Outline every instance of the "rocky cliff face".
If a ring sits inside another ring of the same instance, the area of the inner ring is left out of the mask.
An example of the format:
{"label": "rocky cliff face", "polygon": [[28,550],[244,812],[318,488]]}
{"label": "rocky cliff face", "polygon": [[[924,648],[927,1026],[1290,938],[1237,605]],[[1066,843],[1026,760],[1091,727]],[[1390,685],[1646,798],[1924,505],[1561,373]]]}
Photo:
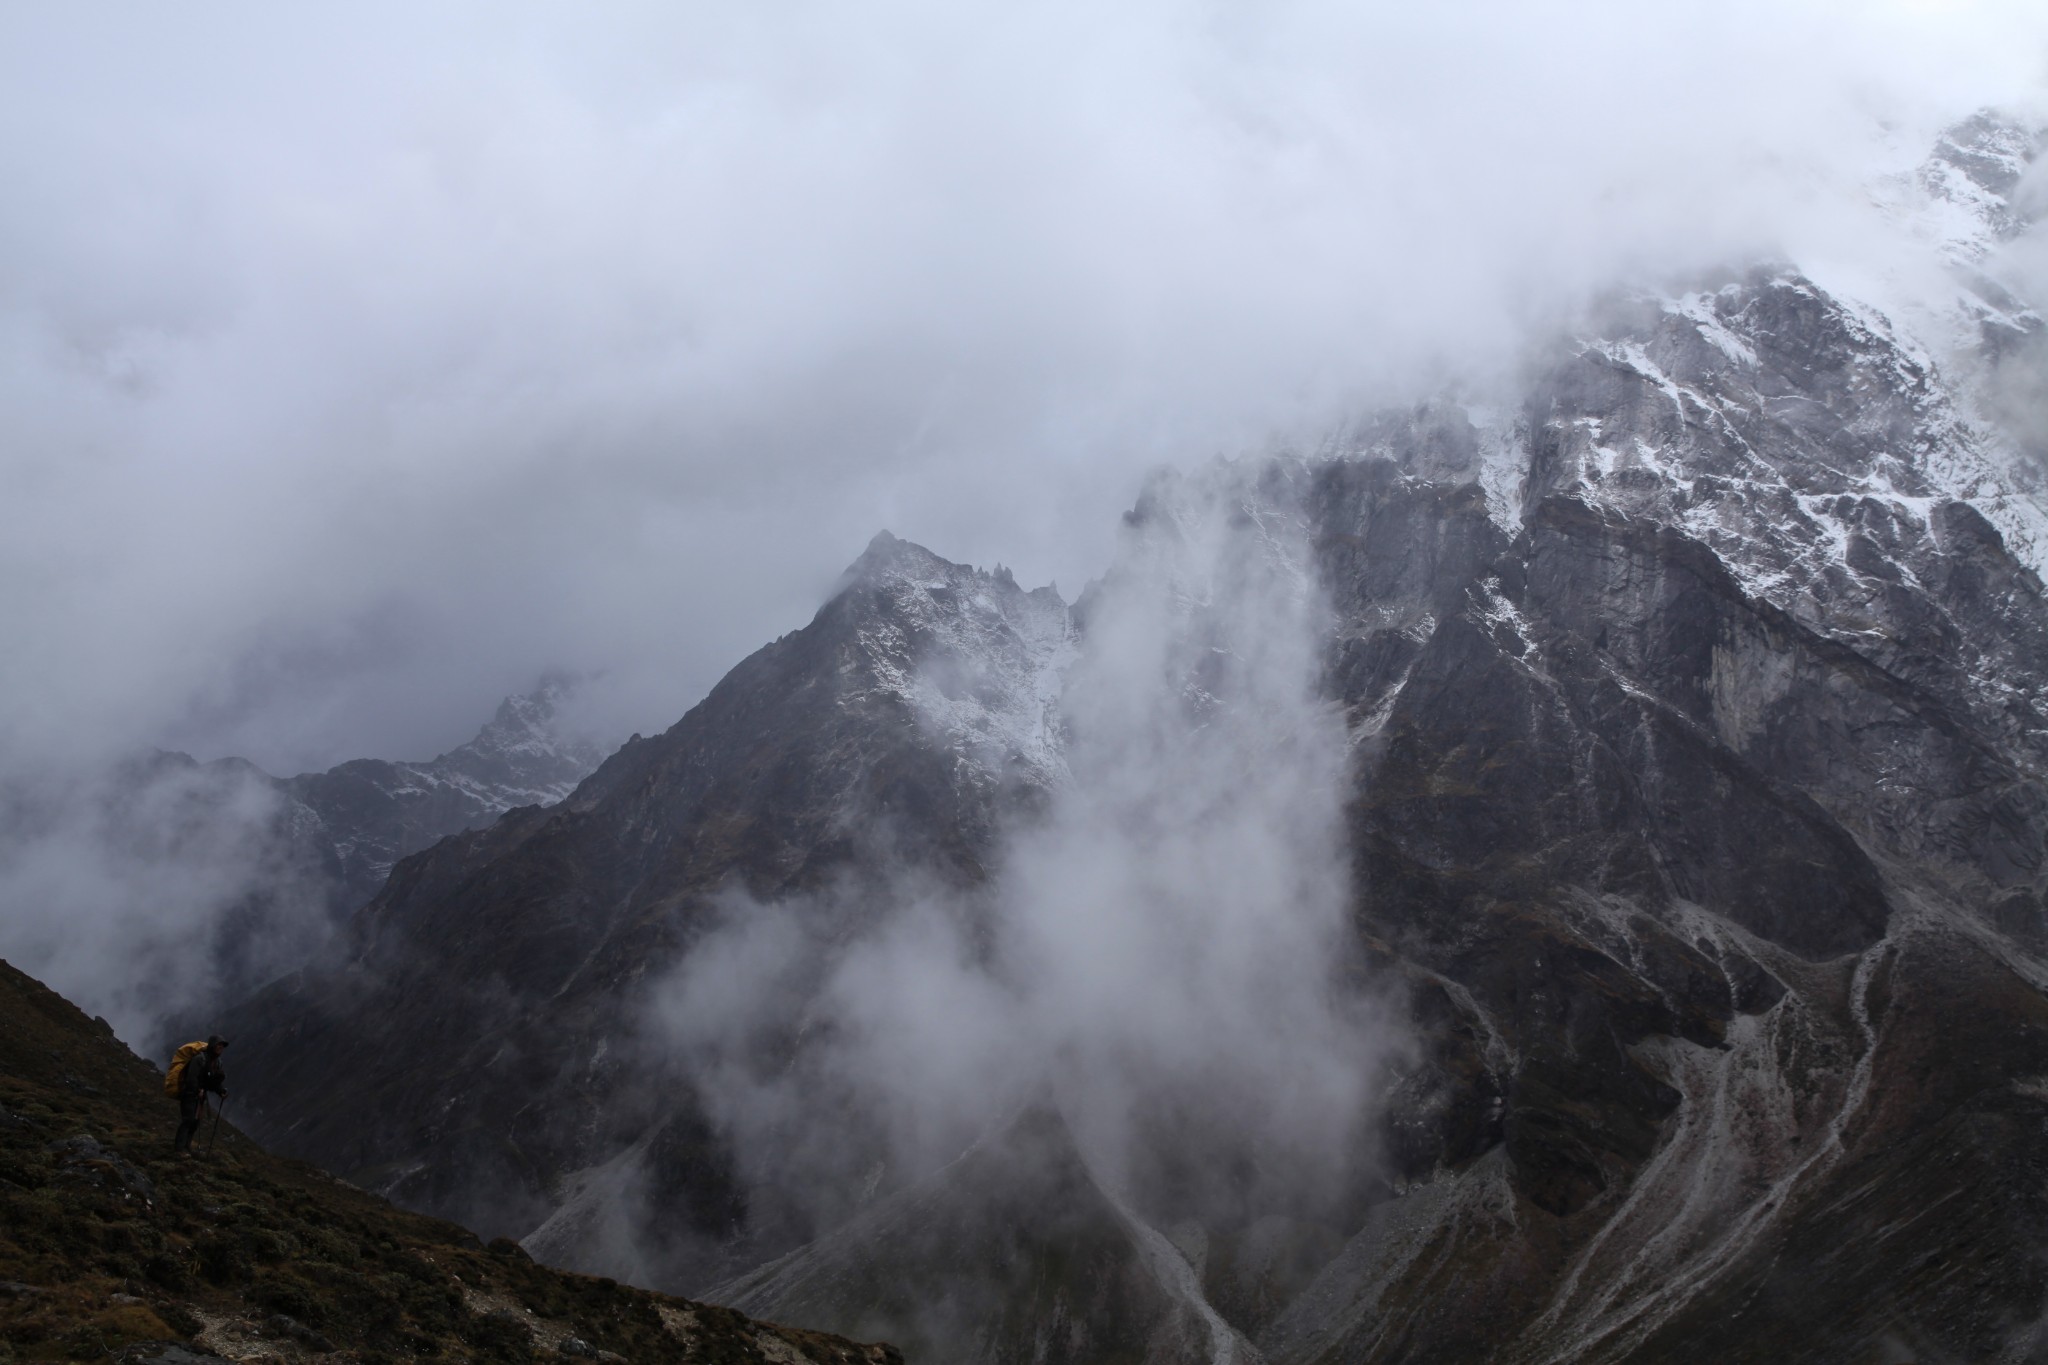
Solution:
{"label": "rocky cliff face", "polygon": [[1275,1359],[1847,1359],[1880,1349],[1979,1356],[2010,1348],[2041,1308],[2028,1186],[2043,1116],[2028,1087],[2043,1059],[2041,943],[2043,605],[2039,579],[1988,520],[2013,514],[1921,366],[1866,319],[1800,278],[1772,273],[1645,309],[1567,357],[1536,386],[1514,429],[1527,459],[1521,505],[1506,525],[1478,489],[1419,479],[1401,459],[1348,463],[1315,473],[1331,584],[1353,586],[1332,672],[1364,735],[1353,819],[1363,925],[1411,977],[1430,1058],[1405,1080],[1391,1147],[1410,1192],[1373,1212],[1365,1229],[1260,1339]]}
{"label": "rocky cliff face", "polygon": [[[1015,1114],[936,1174],[849,1181],[837,1207],[797,1201],[732,1146],[694,1071],[644,1030],[644,992],[734,914],[835,891],[808,925],[825,957],[855,941],[910,868],[963,903],[979,906],[1012,828],[1029,827],[1070,782],[1059,678],[1083,651],[1116,647],[1094,616],[883,536],[810,626],[756,653],[665,736],[629,743],[558,807],[520,811],[403,861],[334,957],[248,1002],[237,1028],[266,1041],[243,1060],[267,1135],[411,1203],[491,1225],[571,1264],[633,1263],[757,1312],[905,1342],[912,1360],[1628,1361],[2034,1359],[2044,1350],[2048,989],[2048,620],[2040,475],[1972,386],[2025,353],[2037,321],[2016,300],[1958,356],[1935,357],[1882,314],[1781,266],[1603,302],[1507,402],[1379,414],[1318,459],[1272,461],[1237,475],[1239,533],[1295,528],[1320,602],[1320,696],[1343,717],[1350,991],[1396,1005],[1404,1034],[1354,1176],[1310,1205],[1186,1198],[1202,1178],[1175,1165],[1204,1135],[1141,1115],[1145,1169],[1108,1171],[1056,1111]],[[1985,252],[2025,228],[2011,194],[2033,142],[1992,120],[1958,129],[1921,173],[1922,208],[1971,215],[1959,287],[1983,299]],[[881,1143],[824,1088],[792,1119],[865,1169]],[[816,1043],[799,988],[764,1048],[794,1068]],[[1196,665],[1185,698],[1212,704]]]}

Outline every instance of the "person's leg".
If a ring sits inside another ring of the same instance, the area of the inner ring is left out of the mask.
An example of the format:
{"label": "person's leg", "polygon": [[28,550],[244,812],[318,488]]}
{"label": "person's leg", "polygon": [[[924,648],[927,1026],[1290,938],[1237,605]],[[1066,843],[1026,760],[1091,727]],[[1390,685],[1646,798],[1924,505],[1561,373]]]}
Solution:
{"label": "person's leg", "polygon": [[202,1098],[198,1096],[180,1099],[180,1122],[174,1142],[174,1152],[188,1152],[193,1137],[200,1125]]}

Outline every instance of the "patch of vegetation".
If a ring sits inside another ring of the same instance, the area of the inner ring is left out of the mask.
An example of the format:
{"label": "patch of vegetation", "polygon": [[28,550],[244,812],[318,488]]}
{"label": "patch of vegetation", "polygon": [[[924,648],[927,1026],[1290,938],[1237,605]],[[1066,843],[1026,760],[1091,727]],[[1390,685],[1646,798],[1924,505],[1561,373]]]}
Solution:
{"label": "patch of vegetation", "polygon": [[512,1243],[485,1246],[464,1228],[395,1208],[304,1163],[274,1157],[223,1121],[210,1151],[191,1159],[170,1152],[176,1108],[162,1097],[160,1072],[121,1046],[109,1028],[6,964],[0,962],[0,1362],[151,1358],[143,1343],[178,1343],[198,1351],[257,1340],[280,1357],[372,1364],[414,1360],[525,1363],[570,1358],[641,1362],[787,1362],[901,1362],[895,1351],[753,1322],[738,1314],[536,1264]]}

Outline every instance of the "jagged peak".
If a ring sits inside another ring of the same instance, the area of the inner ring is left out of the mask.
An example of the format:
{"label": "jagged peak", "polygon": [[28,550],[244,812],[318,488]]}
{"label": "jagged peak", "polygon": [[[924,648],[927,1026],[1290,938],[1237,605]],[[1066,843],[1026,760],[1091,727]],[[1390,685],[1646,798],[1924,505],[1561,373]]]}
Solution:
{"label": "jagged peak", "polygon": [[491,720],[484,725],[470,744],[477,745],[487,744],[494,739],[517,741],[534,735],[551,734],[559,703],[573,691],[573,681],[549,675],[532,692],[511,694],[502,700]]}
{"label": "jagged peak", "polygon": [[469,742],[417,767],[463,769],[479,764],[510,763],[520,766],[537,765],[558,783],[572,770],[579,776],[594,768],[603,755],[596,745],[563,734],[556,724],[559,704],[573,692],[576,679],[554,674],[545,676],[532,691],[506,696],[492,717]]}
{"label": "jagged peak", "polygon": [[2024,181],[2048,141],[2048,129],[2035,121],[1989,109],[1980,111],[1942,131],[1912,177],[1922,201],[1916,215],[1950,264],[1969,266],[1983,261],[1999,244],[2025,232],[2038,214],[2026,203]]}
{"label": "jagged peak", "polygon": [[884,528],[876,534],[859,557],[849,565],[842,576],[842,587],[912,573],[935,573],[944,574],[973,571],[966,566],[956,564],[915,543],[901,539]]}
{"label": "jagged peak", "polygon": [[[1938,164],[1954,167],[1982,189],[2003,197],[2009,196],[2042,149],[2048,130],[2032,121],[1994,109],[1983,109],[1940,132],[1922,170],[1923,178]],[[1939,193],[1938,182],[1928,184],[1931,191]]]}
{"label": "jagged peak", "polygon": [[860,556],[842,574],[837,594],[862,584],[912,583],[927,587],[964,586],[971,584],[1026,596],[1043,605],[1065,605],[1053,585],[1026,591],[1017,584],[1012,570],[999,562],[990,570],[951,561],[921,545],[902,539],[885,529],[877,533]]}

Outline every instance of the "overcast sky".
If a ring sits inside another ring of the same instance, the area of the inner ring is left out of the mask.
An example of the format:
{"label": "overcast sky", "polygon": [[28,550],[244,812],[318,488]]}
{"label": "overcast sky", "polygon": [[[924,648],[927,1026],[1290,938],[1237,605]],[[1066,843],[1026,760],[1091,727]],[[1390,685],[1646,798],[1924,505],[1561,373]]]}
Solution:
{"label": "overcast sky", "polygon": [[1106,561],[1116,517],[1144,468],[1316,433],[1350,409],[1505,364],[1525,331],[1601,279],[1769,250],[1861,250],[1855,193],[1887,121],[1907,143],[1981,104],[2038,101],[2048,69],[2048,8],[2034,3],[1171,4],[977,3],[493,4],[6,6],[0,31],[0,762],[23,766],[154,743],[296,771],[352,756],[423,757],[463,740],[500,697],[551,669],[608,670],[596,719],[618,732],[664,728],[744,653],[803,622],[878,528],[1072,593]]}

